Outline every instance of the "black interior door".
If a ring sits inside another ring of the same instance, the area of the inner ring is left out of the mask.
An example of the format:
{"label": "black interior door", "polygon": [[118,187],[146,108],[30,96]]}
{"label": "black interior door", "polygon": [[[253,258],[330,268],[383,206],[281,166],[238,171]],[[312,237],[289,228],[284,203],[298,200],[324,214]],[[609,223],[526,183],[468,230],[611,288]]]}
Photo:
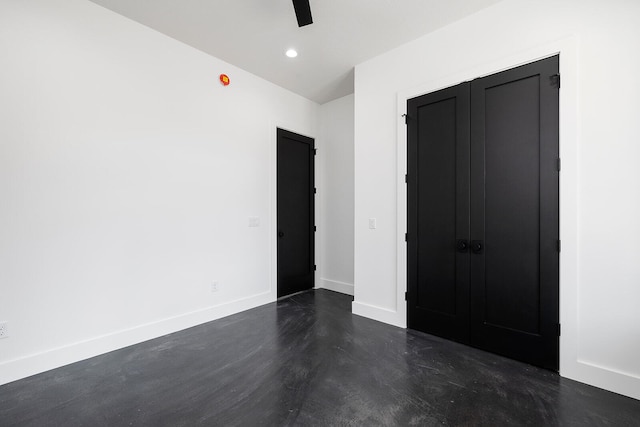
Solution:
{"label": "black interior door", "polygon": [[559,57],[553,57],[419,97],[408,101],[408,323],[411,327],[554,370],[558,369],[559,268],[558,79]]}
{"label": "black interior door", "polygon": [[558,122],[559,118],[558,89],[554,77],[558,72],[559,63],[558,56],[476,80],[471,83],[471,240],[471,344],[489,350],[554,370],[558,370],[559,264],[558,244],[559,232]]}
{"label": "black interior door", "polygon": [[314,166],[314,140],[282,129],[277,129],[277,279],[278,297],[313,288],[314,284]]}
{"label": "black interior door", "polygon": [[463,84],[413,99],[408,102],[408,115],[411,121],[408,131],[408,163],[409,201],[408,278],[408,327],[467,343],[469,339],[469,266],[468,247],[469,225],[469,83]]}

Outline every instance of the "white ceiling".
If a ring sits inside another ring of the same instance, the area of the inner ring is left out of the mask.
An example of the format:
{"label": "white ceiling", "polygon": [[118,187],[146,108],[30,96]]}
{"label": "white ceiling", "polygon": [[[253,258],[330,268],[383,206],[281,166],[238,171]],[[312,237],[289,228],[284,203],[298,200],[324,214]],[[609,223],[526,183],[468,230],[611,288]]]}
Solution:
{"label": "white ceiling", "polygon": [[[353,92],[353,67],[366,60],[494,4],[501,0],[310,0],[314,24],[298,28],[291,0],[90,0],[98,4],[283,87],[319,103],[324,103]],[[300,55],[294,59],[287,58],[284,53],[290,47],[296,48]]]}

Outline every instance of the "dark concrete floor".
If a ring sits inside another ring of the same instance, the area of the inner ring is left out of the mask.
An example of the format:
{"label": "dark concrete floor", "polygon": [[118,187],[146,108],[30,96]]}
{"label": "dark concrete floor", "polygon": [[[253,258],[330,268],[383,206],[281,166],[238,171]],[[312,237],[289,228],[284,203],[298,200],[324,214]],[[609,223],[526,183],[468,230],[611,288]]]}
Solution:
{"label": "dark concrete floor", "polygon": [[504,426],[508,425],[555,426],[640,426],[640,401],[628,398],[562,378],[553,373],[418,332],[400,329],[350,314],[351,297],[320,290],[307,292],[258,308],[12,383],[0,387],[0,426],[178,426],[211,425],[230,426],[337,425]]}

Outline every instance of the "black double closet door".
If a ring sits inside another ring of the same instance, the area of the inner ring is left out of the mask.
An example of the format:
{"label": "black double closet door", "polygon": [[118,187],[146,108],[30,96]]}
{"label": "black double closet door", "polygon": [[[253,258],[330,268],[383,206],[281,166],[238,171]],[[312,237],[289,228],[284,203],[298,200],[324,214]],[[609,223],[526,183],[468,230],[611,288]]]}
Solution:
{"label": "black double closet door", "polygon": [[556,56],[408,100],[408,323],[409,327],[557,371],[559,362],[559,107],[559,60]]}

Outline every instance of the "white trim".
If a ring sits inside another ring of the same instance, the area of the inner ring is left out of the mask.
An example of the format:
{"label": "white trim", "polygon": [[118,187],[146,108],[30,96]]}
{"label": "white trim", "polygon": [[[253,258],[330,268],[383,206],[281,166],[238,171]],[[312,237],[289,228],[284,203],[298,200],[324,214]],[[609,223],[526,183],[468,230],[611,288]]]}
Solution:
{"label": "white trim", "polygon": [[316,289],[326,289],[344,294],[354,296],[354,284],[338,281],[322,278],[317,281]]}
{"label": "white trim", "polygon": [[571,371],[571,375],[567,374],[562,376],[595,386],[603,389],[612,391],[640,400],[640,378],[632,374],[618,371],[589,362],[578,359],[576,366]]}
{"label": "white trim", "polygon": [[390,310],[385,308],[354,301],[352,304],[352,313],[361,316],[399,327],[403,328],[405,327],[406,319],[399,319],[397,311]]}
{"label": "white trim", "polygon": [[271,296],[275,301],[277,298],[277,135],[278,123],[272,120],[269,124],[269,132],[271,136],[270,151],[270,184],[269,188],[270,198],[269,197],[271,221],[269,223],[270,257],[270,288]]}
{"label": "white trim", "polygon": [[16,359],[7,361],[0,364],[0,385],[93,357],[196,326],[269,303],[274,301],[269,291],[230,302],[187,313],[89,339]]}

